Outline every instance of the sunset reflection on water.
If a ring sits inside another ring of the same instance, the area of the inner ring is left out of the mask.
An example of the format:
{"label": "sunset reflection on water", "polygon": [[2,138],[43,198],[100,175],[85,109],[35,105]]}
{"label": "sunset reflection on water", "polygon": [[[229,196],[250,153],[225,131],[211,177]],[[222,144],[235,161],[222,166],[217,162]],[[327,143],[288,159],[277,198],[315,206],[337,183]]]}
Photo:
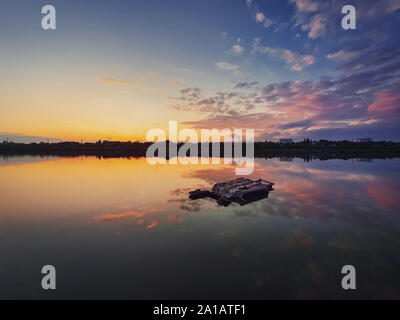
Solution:
{"label": "sunset reflection on water", "polygon": [[235,179],[235,165],[149,165],[144,158],[123,158],[101,159],[94,157],[58,158],[4,158],[0,163],[0,246],[3,256],[0,272],[0,280],[12,290],[0,290],[0,297],[45,297],[35,281],[40,266],[51,263],[60,268],[61,287],[56,294],[61,297],[190,298],[256,298],[349,297],[340,289],[340,267],[349,263],[359,267],[361,285],[353,297],[400,297],[398,251],[400,247],[400,198],[399,159],[367,162],[352,160],[304,161],[300,159],[256,159],[252,179],[264,179],[275,183],[274,189],[267,198],[242,207],[236,204],[220,208],[213,199],[190,200],[187,192],[200,188],[212,188],[214,183]]}

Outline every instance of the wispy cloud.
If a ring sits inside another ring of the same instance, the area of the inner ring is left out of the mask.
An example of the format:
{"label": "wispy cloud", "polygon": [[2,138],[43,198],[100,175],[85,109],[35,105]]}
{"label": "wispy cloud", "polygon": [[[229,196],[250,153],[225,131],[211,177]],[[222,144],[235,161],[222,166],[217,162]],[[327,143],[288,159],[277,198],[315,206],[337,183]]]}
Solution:
{"label": "wispy cloud", "polygon": [[380,115],[384,116],[386,114],[390,116],[397,111],[398,112],[400,108],[400,83],[389,90],[382,91],[377,94],[374,102],[368,106],[368,111],[372,114]]}
{"label": "wispy cloud", "polygon": [[182,73],[193,73],[193,70],[188,68],[182,67],[172,66],[172,69],[175,71]]}
{"label": "wispy cloud", "polygon": [[302,26],[302,30],[304,31],[308,30],[308,37],[312,39],[316,39],[323,35],[326,31],[326,27],[327,19],[323,14],[317,14],[313,16],[308,24],[303,24]]}
{"label": "wispy cloud", "polygon": [[235,74],[239,74],[240,72],[239,67],[238,65],[234,65],[229,63],[225,61],[221,61],[221,62],[216,63],[217,68],[224,71],[230,71],[234,73]]}
{"label": "wispy cloud", "polygon": [[318,10],[320,6],[321,5],[317,2],[312,0],[291,0],[292,3],[295,3],[296,6],[299,11],[308,12],[314,12]]}
{"label": "wispy cloud", "polygon": [[326,57],[329,59],[340,60],[345,60],[349,59],[354,58],[360,55],[360,51],[354,50],[340,50],[334,53],[330,54],[329,53]]}
{"label": "wispy cloud", "polygon": [[257,82],[239,82],[235,85],[234,89],[249,89],[253,87],[259,83]]}
{"label": "wispy cloud", "polygon": [[142,87],[143,83],[138,81],[136,82],[131,82],[115,78],[111,77],[106,77],[103,79],[103,83],[107,85],[111,85],[124,86],[134,88]]}
{"label": "wispy cloud", "polygon": [[148,71],[147,74],[148,75],[152,78],[155,79],[159,77],[160,76],[156,73],[151,71]]}
{"label": "wispy cloud", "polygon": [[238,56],[243,55],[241,54],[245,51],[244,50],[243,46],[236,44],[230,49],[230,52],[234,55]]}
{"label": "wispy cloud", "polygon": [[179,85],[183,84],[183,80],[181,79],[171,79],[170,82],[171,83],[175,85]]}
{"label": "wispy cloud", "polygon": [[[247,5],[250,9],[251,7],[252,14],[256,22],[256,23],[260,24],[262,23],[265,28],[268,28],[274,24],[278,23],[277,22],[277,21],[265,16],[265,14],[259,10],[258,6],[253,6],[252,1],[250,0],[247,1]],[[279,28],[275,30],[278,31],[282,28]],[[282,24],[281,27],[283,26]]]}
{"label": "wispy cloud", "polygon": [[300,71],[314,63],[315,59],[313,55],[308,54],[306,55],[302,55],[294,52],[288,49],[276,48],[271,47],[262,45],[259,38],[255,38],[253,44],[253,52],[262,54],[266,54],[272,57],[280,59],[286,62],[286,64],[290,66],[291,70]]}
{"label": "wispy cloud", "polygon": [[[177,97],[168,97],[172,100],[178,101],[170,107],[176,110],[194,112],[201,114],[226,115],[236,115],[247,112],[255,108],[255,104],[263,102],[257,98],[257,94],[249,93],[245,90],[243,93],[237,92],[224,92],[218,91],[211,95],[206,93],[205,91],[198,88],[189,88],[180,90],[180,95]],[[252,89],[258,82],[240,82],[236,84],[235,88],[239,90],[243,89]]]}
{"label": "wispy cloud", "polygon": [[273,20],[269,18],[265,18],[264,22],[264,26],[265,28],[269,28],[271,26],[275,23],[274,20]]}

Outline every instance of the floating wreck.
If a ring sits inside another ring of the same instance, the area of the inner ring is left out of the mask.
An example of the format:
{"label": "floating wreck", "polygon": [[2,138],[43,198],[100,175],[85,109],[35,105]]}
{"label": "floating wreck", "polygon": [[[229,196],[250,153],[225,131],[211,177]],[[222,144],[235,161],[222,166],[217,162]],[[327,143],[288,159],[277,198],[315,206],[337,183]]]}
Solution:
{"label": "floating wreck", "polygon": [[267,198],[270,191],[273,191],[273,187],[274,183],[260,179],[255,181],[244,178],[239,178],[234,180],[215,184],[211,191],[209,190],[201,190],[199,189],[189,192],[189,198],[193,200],[208,197],[215,199],[219,205],[227,206],[233,202],[237,202],[242,206],[259,200]]}

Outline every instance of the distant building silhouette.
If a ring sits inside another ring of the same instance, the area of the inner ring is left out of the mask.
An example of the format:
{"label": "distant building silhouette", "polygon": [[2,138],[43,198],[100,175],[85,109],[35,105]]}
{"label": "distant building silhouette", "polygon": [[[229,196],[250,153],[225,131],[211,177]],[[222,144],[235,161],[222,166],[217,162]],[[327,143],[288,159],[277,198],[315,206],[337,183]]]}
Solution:
{"label": "distant building silhouette", "polygon": [[373,142],[373,139],[371,138],[360,138],[355,141],[357,142],[363,143],[368,142]]}
{"label": "distant building silhouette", "polygon": [[293,143],[293,139],[286,138],[288,139],[281,139],[280,138],[279,143]]}

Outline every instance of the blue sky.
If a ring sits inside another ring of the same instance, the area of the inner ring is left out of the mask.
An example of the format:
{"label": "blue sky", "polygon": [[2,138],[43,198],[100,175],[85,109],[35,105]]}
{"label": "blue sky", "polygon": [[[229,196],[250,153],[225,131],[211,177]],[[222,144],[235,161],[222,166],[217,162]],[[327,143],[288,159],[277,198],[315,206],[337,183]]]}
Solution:
{"label": "blue sky", "polygon": [[[399,140],[399,48],[400,3],[394,0],[316,1],[312,0],[258,1],[237,0],[95,1],[72,0],[68,1],[3,1],[0,16],[1,64],[5,79],[0,85],[3,94],[0,100],[2,115],[0,131],[75,140],[103,138],[128,139],[143,139],[147,130],[157,126],[166,127],[169,120],[178,120],[181,127],[204,128],[255,128],[258,139],[274,140],[283,137],[325,139],[352,139],[364,137]],[[57,30],[47,31],[41,29],[41,7],[46,4],[54,4],[57,14]],[[341,7],[350,3],[356,8],[357,30],[343,30],[341,26]]]}

